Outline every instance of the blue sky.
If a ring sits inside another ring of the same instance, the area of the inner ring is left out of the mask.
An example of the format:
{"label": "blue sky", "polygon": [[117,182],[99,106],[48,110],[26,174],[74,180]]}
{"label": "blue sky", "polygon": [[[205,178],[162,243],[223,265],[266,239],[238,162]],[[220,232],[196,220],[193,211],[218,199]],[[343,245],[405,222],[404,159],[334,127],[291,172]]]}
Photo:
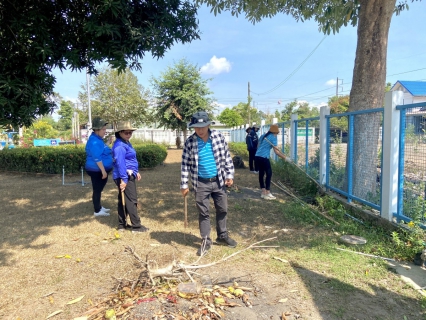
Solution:
{"label": "blue sky", "polygon": [[[317,25],[314,21],[296,22],[291,16],[279,15],[253,25],[243,17],[233,17],[227,12],[215,16],[204,6],[199,12],[199,27],[201,31],[201,39],[185,45],[177,44],[160,60],[154,59],[148,54],[142,62],[143,72],[135,72],[141,85],[150,89],[150,78],[159,76],[169,66],[184,58],[201,69],[202,77],[212,79],[208,84],[220,110],[247,101],[249,83],[254,106],[264,112],[272,113],[276,110],[282,110],[285,105],[295,99],[309,102],[311,106],[319,106],[325,104],[331,96],[336,95],[336,79],[340,79],[339,94],[349,94],[355,57],[356,43],[356,27],[343,27],[338,34],[326,36],[318,31]],[[398,80],[426,80],[426,1],[410,3],[410,10],[392,18],[388,44],[387,81],[393,84]],[[81,84],[86,82],[85,73],[66,71],[62,74],[58,71],[54,73],[57,78],[55,89],[63,98],[76,101]]]}

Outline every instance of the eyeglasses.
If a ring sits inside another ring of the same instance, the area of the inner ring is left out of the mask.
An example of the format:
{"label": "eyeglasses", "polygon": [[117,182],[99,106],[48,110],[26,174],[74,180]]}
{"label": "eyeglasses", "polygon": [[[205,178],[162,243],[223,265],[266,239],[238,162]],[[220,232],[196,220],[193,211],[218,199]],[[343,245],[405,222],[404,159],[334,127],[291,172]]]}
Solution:
{"label": "eyeglasses", "polygon": [[121,132],[125,135],[130,135],[134,132],[132,131],[123,131]]}

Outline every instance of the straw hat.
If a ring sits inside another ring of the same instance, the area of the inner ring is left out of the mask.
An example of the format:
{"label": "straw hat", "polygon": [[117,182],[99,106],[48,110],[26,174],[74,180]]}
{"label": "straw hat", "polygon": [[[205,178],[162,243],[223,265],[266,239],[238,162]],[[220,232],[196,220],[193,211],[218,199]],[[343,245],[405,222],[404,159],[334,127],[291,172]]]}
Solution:
{"label": "straw hat", "polygon": [[125,130],[129,130],[133,131],[137,130],[137,128],[133,128],[130,122],[131,121],[122,121],[117,123],[117,127],[115,131],[116,132],[124,131]]}
{"label": "straw hat", "polygon": [[270,126],[269,131],[272,133],[277,133],[277,134],[279,133],[279,129],[277,125],[274,124]]}

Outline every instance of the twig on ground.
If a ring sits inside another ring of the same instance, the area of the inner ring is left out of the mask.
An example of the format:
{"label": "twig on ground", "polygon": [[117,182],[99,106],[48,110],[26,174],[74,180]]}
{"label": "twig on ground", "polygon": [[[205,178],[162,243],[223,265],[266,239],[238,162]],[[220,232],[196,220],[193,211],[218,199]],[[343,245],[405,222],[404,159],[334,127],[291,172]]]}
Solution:
{"label": "twig on ground", "polygon": [[370,254],[362,253],[363,252],[358,252],[341,248],[337,248],[335,249],[339,250],[352,253],[369,257],[382,259],[388,261],[396,262],[396,260],[394,259],[378,256]]}

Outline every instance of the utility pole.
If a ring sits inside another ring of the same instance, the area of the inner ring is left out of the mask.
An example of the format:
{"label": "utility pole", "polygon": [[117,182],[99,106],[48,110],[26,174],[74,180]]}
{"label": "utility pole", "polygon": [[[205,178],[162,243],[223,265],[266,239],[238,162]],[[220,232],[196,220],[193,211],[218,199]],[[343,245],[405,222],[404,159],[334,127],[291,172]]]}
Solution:
{"label": "utility pole", "polygon": [[250,113],[250,105],[251,101],[250,94],[250,82],[248,82],[248,109],[247,107],[248,111],[248,123],[250,126],[251,121],[250,116],[251,111]]}
{"label": "utility pole", "polygon": [[86,77],[87,89],[88,107],[88,122],[87,126],[90,131],[92,128],[92,121],[91,112],[90,95],[90,77],[87,67],[86,69]]}
{"label": "utility pole", "polygon": [[343,79],[339,79],[337,76],[336,87],[336,97],[338,97],[339,82],[339,80],[342,81],[342,86],[343,84]]}

